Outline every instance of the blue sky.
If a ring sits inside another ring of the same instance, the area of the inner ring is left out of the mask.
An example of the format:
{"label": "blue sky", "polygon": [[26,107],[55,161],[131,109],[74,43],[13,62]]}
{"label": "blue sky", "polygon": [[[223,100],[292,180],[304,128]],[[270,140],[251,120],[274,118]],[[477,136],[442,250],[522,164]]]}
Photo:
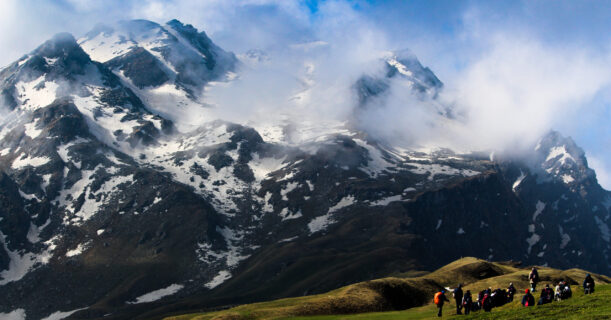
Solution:
{"label": "blue sky", "polygon": [[[518,135],[538,134],[537,126],[543,129],[553,128],[573,137],[585,150],[603,185],[611,190],[611,107],[611,74],[611,43],[611,1],[323,1],[253,0],[232,1],[160,0],[123,1],[65,0],[40,1],[32,0],[3,0],[0,4],[0,27],[4,31],[0,35],[0,65],[5,65],[32,49],[56,32],[67,31],[79,36],[98,22],[143,18],[161,22],[176,18],[204,30],[224,48],[240,53],[252,48],[274,50],[294,43],[318,40],[342,43],[345,48],[390,50],[410,48],[424,64],[430,67],[447,86],[469,101],[483,105],[470,110],[492,117],[497,110],[500,118],[507,118],[506,130],[497,132],[500,137],[510,135],[513,127]],[[498,102],[494,100],[505,95],[512,98]],[[503,127],[504,123],[494,123],[495,127]]]}

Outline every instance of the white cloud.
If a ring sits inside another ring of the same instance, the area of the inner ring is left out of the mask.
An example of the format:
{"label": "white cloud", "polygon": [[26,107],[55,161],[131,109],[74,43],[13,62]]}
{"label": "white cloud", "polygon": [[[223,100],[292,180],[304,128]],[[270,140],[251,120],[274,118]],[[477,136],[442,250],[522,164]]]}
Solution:
{"label": "white cloud", "polygon": [[450,82],[450,99],[457,103],[458,109],[464,113],[467,130],[464,138],[481,148],[506,147],[524,146],[532,142],[563,120],[563,116],[585,107],[596,94],[608,86],[611,76],[607,71],[611,65],[608,53],[589,52],[585,49],[545,45],[533,39],[517,37],[505,34],[496,36],[491,42],[491,46],[481,56]]}
{"label": "white cloud", "polygon": [[607,163],[603,161],[598,157],[591,154],[587,154],[587,158],[589,167],[595,170],[597,179],[600,185],[607,190],[611,190],[611,166]]}

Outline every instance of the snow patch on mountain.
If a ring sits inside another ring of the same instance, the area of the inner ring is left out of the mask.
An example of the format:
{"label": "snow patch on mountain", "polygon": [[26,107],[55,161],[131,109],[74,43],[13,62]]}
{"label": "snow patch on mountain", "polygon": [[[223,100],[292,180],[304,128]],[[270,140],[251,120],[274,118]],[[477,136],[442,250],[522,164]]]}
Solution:
{"label": "snow patch on mountain", "polygon": [[299,183],[297,182],[288,182],[280,192],[282,197],[282,200],[287,201],[288,201],[288,199],[287,195],[294,190],[299,186]]}
{"label": "snow patch on mountain", "polygon": [[576,180],[572,177],[573,176],[567,174],[563,174],[561,177],[563,182],[566,184],[568,184]]}
{"label": "snow patch on mountain", "polygon": [[34,200],[38,202],[42,202],[41,201],[35,194],[27,194],[21,190],[19,189],[18,191],[21,197],[27,200]]}
{"label": "snow patch on mountain", "polygon": [[241,254],[242,250],[240,246],[240,241],[244,240],[244,231],[239,232],[226,227],[222,228],[217,226],[216,231],[222,235],[225,240],[227,247],[227,251],[225,252],[226,264],[228,267],[233,268],[237,266],[239,262],[249,257],[251,255]]}
{"label": "snow patch on mountain", "polygon": [[386,206],[392,202],[401,201],[402,201],[402,196],[400,193],[399,195],[395,195],[380,199],[381,200],[378,200],[370,202],[370,206]]}
{"label": "snow patch on mountain", "polygon": [[333,213],[341,209],[355,204],[356,202],[355,197],[351,195],[350,195],[343,197],[340,201],[333,206],[329,208],[328,213]]}
{"label": "snow patch on mountain", "polygon": [[134,301],[126,302],[129,304],[133,304],[146,303],[156,301],[168,296],[176,294],[179,291],[184,287],[184,285],[178,284],[172,284],[170,286],[150,292],[145,294],[138,297]]}
{"label": "snow patch on mountain", "polygon": [[20,308],[12,311],[8,313],[0,313],[0,319],[9,320],[26,320],[26,314],[25,310]]}
{"label": "snow patch on mountain", "polygon": [[290,220],[295,219],[302,217],[302,215],[301,210],[297,211],[296,213],[292,211],[285,207],[286,208],[283,208],[279,215],[282,217],[282,221]]}
{"label": "snow patch on mountain", "polygon": [[320,231],[324,230],[330,225],[336,221],[332,219],[332,214],[327,213],[327,214],[319,216],[313,219],[308,223],[308,227],[310,234],[311,235]]}
{"label": "snow patch on mountain", "polygon": [[311,220],[308,224],[308,228],[310,232],[310,235],[326,229],[330,225],[336,222],[333,218],[333,213],[341,209],[355,204],[356,202],[355,197],[351,195],[344,197],[337,203],[328,209],[328,212],[324,215],[319,216]]}
{"label": "snow patch on mountain", "polygon": [[565,233],[564,232],[563,228],[559,225],[558,227],[561,238],[561,242],[560,247],[562,249],[566,248],[571,239],[569,235]]}
{"label": "snow patch on mountain", "polygon": [[539,200],[536,205],[536,210],[533,214],[532,221],[535,222],[538,216],[542,213],[546,206],[547,205],[543,202]]}
{"label": "snow patch on mountain", "polygon": [[[91,188],[96,171],[105,169],[101,165],[97,165],[93,170],[81,170],[81,178],[68,188],[61,190],[59,195],[55,198],[54,202],[57,202],[59,207],[64,209],[71,213],[74,217],[69,221],[67,215],[64,219],[64,224],[71,223],[79,225],[93,217],[97,212],[115,196],[121,193],[120,186],[133,183],[133,175],[116,175],[105,181],[95,192]],[[79,204],[78,198],[82,196],[84,200]]]}
{"label": "snow patch on mountain", "polygon": [[384,172],[389,168],[396,165],[385,158],[380,150],[371,145],[365,141],[361,139],[353,139],[353,141],[357,143],[357,145],[366,149],[369,157],[368,162],[366,166],[359,168],[363,171],[367,173],[372,177],[375,178],[379,175]]}
{"label": "snow patch on mountain", "polygon": [[37,156],[32,157],[31,155],[25,155],[25,154],[20,158],[18,158],[14,160],[11,167],[16,170],[19,170],[29,166],[34,167],[39,167],[44,165],[51,161],[52,160],[48,157],[44,156],[36,157]]}
{"label": "snow patch on mountain", "polygon": [[63,144],[57,147],[57,153],[60,157],[64,163],[68,164],[69,163],[73,163],[74,166],[79,169],[81,168],[81,162],[79,161],[72,161],[72,158],[68,156],[69,152],[69,149],[73,146],[79,144],[88,142],[89,140],[78,137],[78,138],[65,144]]}
{"label": "snow patch on mountain", "polygon": [[75,248],[67,251],[65,255],[67,257],[71,257],[79,255],[83,253],[89,247],[90,243],[88,242],[86,243],[81,243]]}
{"label": "snow patch on mountain", "polygon": [[121,56],[129,52],[135,45],[135,43],[116,33],[101,32],[92,38],[85,37],[78,40],[79,45],[82,47],[84,51],[88,53],[92,60],[104,63],[116,57]]}
{"label": "snow patch on mountain", "polygon": [[78,109],[85,118],[91,133],[99,140],[111,147],[119,147],[119,150],[128,153],[132,153],[132,149],[127,141],[119,141],[113,133],[119,130],[127,134],[131,133],[140,123],[136,120],[124,120],[125,112],[116,112],[114,108],[105,108],[98,103],[103,87],[98,87],[90,86],[91,95],[85,97],[73,96],[73,102]]}
{"label": "snow patch on mountain", "polygon": [[601,219],[597,216],[594,216],[595,221],[600,231],[602,237],[604,241],[609,242],[611,241],[611,232],[609,226]]}
{"label": "snow patch on mountain", "polygon": [[285,162],[286,156],[279,158],[270,157],[260,158],[260,155],[257,153],[253,153],[253,158],[248,164],[252,170],[257,181],[261,181],[267,178],[270,173],[275,172],[285,167],[289,164]]}
{"label": "snow patch on mountain", "polygon": [[27,136],[31,138],[29,139],[34,139],[38,137],[42,132],[43,131],[42,129],[38,129],[36,128],[37,124],[37,121],[33,121],[29,123],[27,123],[24,125],[25,131],[24,131]]}
{"label": "snow patch on mountain", "polygon": [[540,241],[541,237],[538,234],[534,233],[531,236],[526,239],[526,241],[528,244],[527,253],[530,254],[533,246]]}
{"label": "snow patch on mountain", "polygon": [[575,160],[571,154],[566,150],[566,146],[562,145],[564,146],[558,146],[551,148],[551,149],[545,161],[548,161],[553,160],[562,164],[565,164],[568,160],[575,162]]}
{"label": "snow patch on mountain", "polygon": [[55,312],[46,317],[40,320],[59,320],[64,319],[77,312],[80,311],[87,309],[89,307],[84,307],[86,308],[81,308],[69,311],[63,311],[65,312],[59,311]]}
{"label": "snow patch on mountain", "polygon": [[480,172],[468,169],[459,169],[451,167],[446,165],[433,163],[429,164],[411,162],[406,165],[416,168],[408,170],[414,173],[421,175],[428,174],[428,180],[433,181],[436,175],[459,175],[467,177],[474,176],[480,174]]}
{"label": "snow patch on mountain", "polygon": [[232,277],[231,273],[229,271],[225,270],[221,270],[213,279],[204,285],[206,287],[209,289],[212,289],[220,285]]}
{"label": "snow patch on mountain", "polygon": [[10,250],[7,245],[7,236],[0,232],[0,241],[9,258],[8,269],[4,270],[0,273],[0,286],[22,279],[25,275],[37,267],[41,265],[47,264],[52,256],[52,252],[55,248],[55,246],[52,239],[46,242],[47,248],[40,253],[26,252],[16,250],[14,251]]}
{"label": "snow patch on mountain", "polygon": [[29,242],[33,244],[37,243],[41,240],[40,235],[41,232],[51,223],[51,219],[49,217],[46,222],[41,226],[38,226],[31,222],[30,223],[30,227],[28,231],[27,238]]}
{"label": "snow patch on mountain", "polygon": [[44,75],[38,78],[28,82],[21,81],[16,84],[16,97],[23,97],[20,101],[21,104],[20,109],[25,110],[32,111],[48,105],[55,101],[57,97],[56,91],[60,87],[56,82],[45,81]]}
{"label": "snow patch on mountain", "polygon": [[517,188],[520,184],[521,184],[523,180],[526,176],[526,173],[525,175],[521,169],[520,171],[520,175],[513,184],[512,187],[512,189],[515,193]]}

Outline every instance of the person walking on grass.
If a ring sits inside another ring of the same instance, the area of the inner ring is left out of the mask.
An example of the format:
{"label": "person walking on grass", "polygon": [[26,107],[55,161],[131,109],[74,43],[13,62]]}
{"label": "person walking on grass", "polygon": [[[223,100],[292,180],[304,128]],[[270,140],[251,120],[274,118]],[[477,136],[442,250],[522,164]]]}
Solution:
{"label": "person walking on grass", "polygon": [[535,292],[536,290],[536,286],[539,281],[539,277],[538,270],[537,271],[536,267],[533,267],[528,277],[531,285],[531,292]]}
{"label": "person walking on grass", "polygon": [[462,284],[458,284],[458,287],[454,289],[452,294],[454,298],[456,305],[456,309],[457,315],[459,315],[463,313],[461,311],[462,307],[462,303],[463,295]]}
{"label": "person walking on grass", "polygon": [[449,301],[445,295],[445,291],[446,292],[443,288],[441,291],[437,292],[434,296],[434,302],[436,305],[438,309],[438,317],[442,317],[442,310],[444,303],[445,302],[449,302]]}
{"label": "person walking on grass", "polygon": [[526,289],[525,291],[525,295],[523,296],[521,304],[526,307],[530,307],[535,305],[535,299],[533,295],[531,294],[529,289]]}

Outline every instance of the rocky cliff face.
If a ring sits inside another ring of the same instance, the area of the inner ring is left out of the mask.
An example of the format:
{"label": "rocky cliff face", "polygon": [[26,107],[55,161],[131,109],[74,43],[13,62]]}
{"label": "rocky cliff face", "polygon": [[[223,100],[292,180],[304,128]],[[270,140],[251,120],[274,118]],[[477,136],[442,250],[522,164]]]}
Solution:
{"label": "rocky cliff face", "polygon": [[[2,301],[0,315],[18,314],[34,320],[57,314],[82,318],[140,318],[180,309],[209,308],[251,301],[325,291],[349,283],[416,269],[432,269],[466,255],[497,260],[521,260],[528,264],[545,264],[563,268],[576,266],[609,275],[611,194],[600,187],[579,146],[554,131],[542,138],[531,154],[520,158],[499,158],[441,150],[423,153],[382,144],[350,126],[334,128],[299,145],[270,140],[256,129],[219,120],[202,122],[195,128],[181,125],[181,120],[199,107],[201,90],[209,81],[226,81],[239,71],[236,56],[219,48],[202,32],[174,20],[163,26],[147,21],[130,21],[111,26],[100,26],[78,41],[68,34],[60,34],[0,72],[0,92],[9,111],[2,124],[0,134],[0,282]],[[412,54],[402,53],[386,57],[387,73],[381,77],[365,76],[354,85],[363,109],[376,107],[371,98],[383,96],[390,78],[401,77],[420,98],[434,99],[442,84],[429,69],[422,66]],[[450,120],[451,112],[439,111]]]}

